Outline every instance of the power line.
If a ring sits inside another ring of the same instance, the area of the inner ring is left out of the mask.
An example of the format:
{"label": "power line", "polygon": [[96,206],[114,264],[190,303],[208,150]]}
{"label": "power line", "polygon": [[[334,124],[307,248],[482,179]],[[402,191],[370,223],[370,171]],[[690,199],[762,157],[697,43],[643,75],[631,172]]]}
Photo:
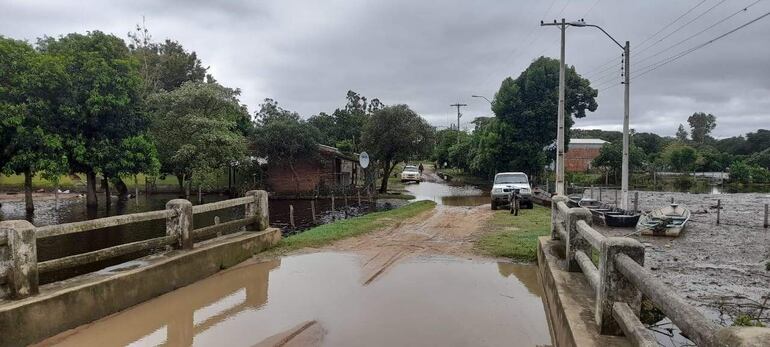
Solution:
{"label": "power line", "polygon": [[721,0],[716,4],[706,10],[686,23],[680,26],[676,29],[653,43],[642,49],[637,50],[637,54],[641,53],[663,41],[664,40],[674,34],[701,17],[728,0]]}
{"label": "power line", "polygon": [[770,15],[770,11],[760,16],[731,30],[712,39],[677,54],[644,67],[640,69],[640,73],[635,75],[632,79],[640,78],[645,75],[661,67],[674,62],[679,59],[691,53],[709,45],[712,43],[717,41],[760,20]]}
{"label": "power line", "polygon": [[560,11],[557,15],[556,18],[560,17],[568,6],[570,2],[570,0],[566,0],[565,4],[564,5]]}
{"label": "power line", "polygon": [[703,0],[698,3],[689,9],[684,13],[668,24],[659,30],[655,33],[643,40],[638,46],[638,47],[642,47],[648,41],[656,36],[687,15],[701,5],[707,1],[708,0]]}
{"label": "power line", "polygon": [[596,0],[591,6],[581,17],[581,18],[585,18],[596,6],[601,0]]}
{"label": "power line", "polygon": [[646,61],[663,53],[699,35],[720,24],[732,18],[737,15],[749,11],[747,9],[762,1],[761,0],[757,0],[744,7],[724,18],[692,35],[685,38],[672,45],[649,56],[643,58],[635,63]]}

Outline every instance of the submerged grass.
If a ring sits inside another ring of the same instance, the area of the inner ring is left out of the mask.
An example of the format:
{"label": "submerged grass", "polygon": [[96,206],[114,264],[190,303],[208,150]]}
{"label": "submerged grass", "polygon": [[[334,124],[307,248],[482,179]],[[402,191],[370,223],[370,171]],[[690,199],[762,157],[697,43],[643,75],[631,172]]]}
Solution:
{"label": "submerged grass", "polygon": [[319,226],[308,230],[302,233],[283,238],[278,245],[269,252],[276,254],[284,254],[299,249],[309,247],[318,247],[326,245],[338,240],[359,235],[382,228],[391,226],[407,218],[413,217],[423,212],[431,210],[436,206],[435,202],[429,201],[418,201],[395,209],[381,212],[376,212],[357,217]]}
{"label": "submerged grass", "polygon": [[550,209],[536,205],[530,210],[525,209],[520,211],[518,216],[514,216],[507,211],[497,211],[489,221],[486,226],[490,232],[485,234],[476,242],[475,247],[476,252],[488,256],[509,258],[521,261],[533,262],[537,260],[537,249],[538,237],[550,234]]}

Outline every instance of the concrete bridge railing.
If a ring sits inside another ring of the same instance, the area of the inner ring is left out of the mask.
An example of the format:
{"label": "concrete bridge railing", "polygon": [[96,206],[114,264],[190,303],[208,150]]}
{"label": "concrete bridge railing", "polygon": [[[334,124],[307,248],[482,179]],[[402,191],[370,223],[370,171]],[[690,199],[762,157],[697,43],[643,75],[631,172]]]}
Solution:
{"label": "concrete bridge railing", "polygon": [[[267,191],[248,191],[245,197],[194,206],[189,200],[175,199],[168,202],[165,210],[115,216],[86,221],[38,227],[24,220],[0,221],[0,298],[4,293],[11,299],[21,299],[38,294],[39,274],[87,264],[141,251],[156,249],[168,246],[178,249],[188,250],[193,248],[195,242],[224,232],[233,231],[245,227],[249,230],[262,231],[267,229],[269,225]],[[89,252],[38,262],[37,249],[37,240],[58,236],[79,233],[104,228],[162,219],[166,219],[166,236],[122,244]],[[244,218],[196,229],[193,224],[193,215],[228,208],[245,205],[245,213]]]}
{"label": "concrete bridge railing", "polygon": [[[565,259],[565,270],[572,272],[583,272],[596,293],[595,319],[601,334],[608,335],[626,335],[636,346],[659,346],[653,334],[639,321],[642,295],[650,300],[691,340],[699,346],[760,346],[762,342],[770,341],[770,328],[753,328],[723,327],[715,323],[687,302],[671,288],[655,277],[644,266],[645,248],[638,240],[625,237],[607,237],[592,228],[592,216],[590,210],[583,208],[570,208],[566,205],[568,198],[564,196],[555,196],[552,200],[552,239],[563,240]],[[598,269],[594,262],[594,251],[598,252]]]}

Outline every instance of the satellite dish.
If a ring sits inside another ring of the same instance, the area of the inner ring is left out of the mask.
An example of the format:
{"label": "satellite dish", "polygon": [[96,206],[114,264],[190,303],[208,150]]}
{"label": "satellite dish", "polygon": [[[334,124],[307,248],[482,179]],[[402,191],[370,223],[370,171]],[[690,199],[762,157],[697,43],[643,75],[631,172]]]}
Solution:
{"label": "satellite dish", "polygon": [[369,166],[370,158],[369,160],[369,155],[365,152],[361,152],[359,156],[359,163],[361,167],[365,169],[366,168]]}

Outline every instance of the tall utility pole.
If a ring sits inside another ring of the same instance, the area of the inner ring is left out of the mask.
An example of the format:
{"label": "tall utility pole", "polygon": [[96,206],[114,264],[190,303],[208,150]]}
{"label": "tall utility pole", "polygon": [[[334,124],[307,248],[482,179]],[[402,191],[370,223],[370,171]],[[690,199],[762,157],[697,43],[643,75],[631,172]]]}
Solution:
{"label": "tall utility pole", "polygon": [[559,84],[559,99],[558,110],[557,133],[557,145],[556,168],[556,191],[557,195],[565,195],[564,178],[564,156],[565,138],[564,134],[565,114],[565,29],[568,24],[563,17],[560,23],[555,21],[552,23],[543,23],[541,20],[541,26],[559,26],[561,33],[561,50],[560,61]]}
{"label": "tall utility pole", "polygon": [[[458,103],[450,105],[452,107],[457,107],[457,130],[460,131],[460,120],[461,116],[460,107],[464,107],[469,105],[465,104],[462,104],[458,102]],[[459,141],[459,136],[458,139]]]}
{"label": "tall utility pole", "polygon": [[624,112],[623,135],[622,171],[621,195],[620,208],[624,210],[628,210],[628,205],[629,193],[628,189],[629,183],[629,130],[630,107],[629,103],[630,95],[630,41],[625,41],[623,61],[624,59]]}

